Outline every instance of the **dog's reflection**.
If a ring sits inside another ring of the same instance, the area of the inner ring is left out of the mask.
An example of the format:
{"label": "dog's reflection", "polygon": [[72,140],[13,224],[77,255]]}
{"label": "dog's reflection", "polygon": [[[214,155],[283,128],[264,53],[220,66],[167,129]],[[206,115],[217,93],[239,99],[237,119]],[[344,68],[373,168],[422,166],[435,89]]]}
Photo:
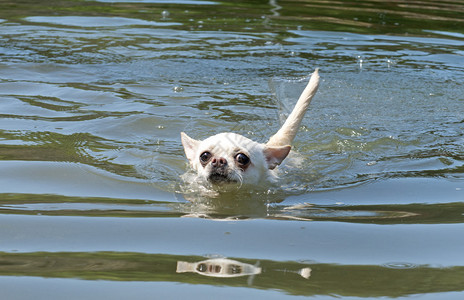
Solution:
{"label": "dog's reflection", "polygon": [[183,261],[177,261],[177,266],[176,273],[192,272],[207,276],[216,277],[234,277],[247,276],[252,275],[261,274],[262,270],[258,265],[253,265],[225,258],[214,258],[192,263]]}
{"label": "dog's reflection", "polygon": [[[176,272],[179,273],[191,272],[206,276],[214,277],[227,278],[246,276],[254,276],[262,273],[262,269],[259,265],[259,263],[253,265],[226,258],[213,258],[197,262],[192,262],[178,261]],[[307,267],[294,272],[307,279],[311,276],[311,269]]]}

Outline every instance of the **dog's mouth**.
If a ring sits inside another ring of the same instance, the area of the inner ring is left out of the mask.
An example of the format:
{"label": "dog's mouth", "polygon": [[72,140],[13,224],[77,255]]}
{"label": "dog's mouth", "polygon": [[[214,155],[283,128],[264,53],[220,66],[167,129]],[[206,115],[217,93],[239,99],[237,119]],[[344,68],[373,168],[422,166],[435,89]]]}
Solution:
{"label": "dog's mouth", "polygon": [[236,183],[237,181],[230,178],[227,174],[219,173],[211,173],[208,177],[208,181],[212,183],[218,184],[223,183]]}

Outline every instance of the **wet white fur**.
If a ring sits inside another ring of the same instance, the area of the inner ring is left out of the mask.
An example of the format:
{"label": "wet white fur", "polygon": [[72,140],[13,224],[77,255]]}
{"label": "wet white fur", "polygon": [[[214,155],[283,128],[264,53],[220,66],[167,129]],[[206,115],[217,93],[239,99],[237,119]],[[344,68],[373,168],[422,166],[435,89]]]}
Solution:
{"label": "wet white fur", "polygon": [[[211,163],[203,167],[198,157],[205,151],[212,153],[217,157],[221,157],[227,160],[229,169],[228,179],[241,185],[256,185],[264,181],[274,181],[276,176],[272,169],[284,159],[290,149],[290,146],[276,147],[269,147],[264,144],[256,142],[236,133],[226,132],[212,136],[202,141],[193,140],[184,133],[182,133],[182,140],[186,154],[191,166],[201,178],[206,180],[211,172]],[[236,153],[242,153],[248,156],[252,161],[244,173],[234,162]],[[279,159],[277,154],[271,152],[282,151],[282,159]]]}

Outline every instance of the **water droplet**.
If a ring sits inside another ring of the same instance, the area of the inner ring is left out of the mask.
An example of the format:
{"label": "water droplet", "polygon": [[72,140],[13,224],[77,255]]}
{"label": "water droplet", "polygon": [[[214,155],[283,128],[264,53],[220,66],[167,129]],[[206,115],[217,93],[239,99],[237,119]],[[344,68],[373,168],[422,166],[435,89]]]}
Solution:
{"label": "water droplet", "polygon": [[357,58],[357,62],[359,66],[360,69],[362,69],[363,65],[363,59],[362,57],[358,55]]}
{"label": "water droplet", "polygon": [[165,10],[161,13],[163,19],[168,18],[170,15],[169,11]]}
{"label": "water droplet", "polygon": [[387,61],[387,64],[388,68],[389,68],[396,63],[394,62],[396,61],[389,59],[385,60]]}

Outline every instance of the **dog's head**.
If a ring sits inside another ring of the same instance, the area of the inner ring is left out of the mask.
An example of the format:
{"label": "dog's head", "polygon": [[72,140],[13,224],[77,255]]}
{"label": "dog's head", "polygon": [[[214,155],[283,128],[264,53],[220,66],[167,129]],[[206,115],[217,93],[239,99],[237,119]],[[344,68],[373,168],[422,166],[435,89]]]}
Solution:
{"label": "dog's head", "polygon": [[223,133],[212,136],[202,141],[196,140],[191,138],[184,133],[181,133],[182,143],[187,157],[192,167],[198,174],[202,178],[213,184],[233,183],[244,184],[257,184],[264,180],[268,180],[270,175],[269,170],[273,169],[283,161],[289,153],[291,146],[270,147],[253,141],[243,136],[233,133]]}

